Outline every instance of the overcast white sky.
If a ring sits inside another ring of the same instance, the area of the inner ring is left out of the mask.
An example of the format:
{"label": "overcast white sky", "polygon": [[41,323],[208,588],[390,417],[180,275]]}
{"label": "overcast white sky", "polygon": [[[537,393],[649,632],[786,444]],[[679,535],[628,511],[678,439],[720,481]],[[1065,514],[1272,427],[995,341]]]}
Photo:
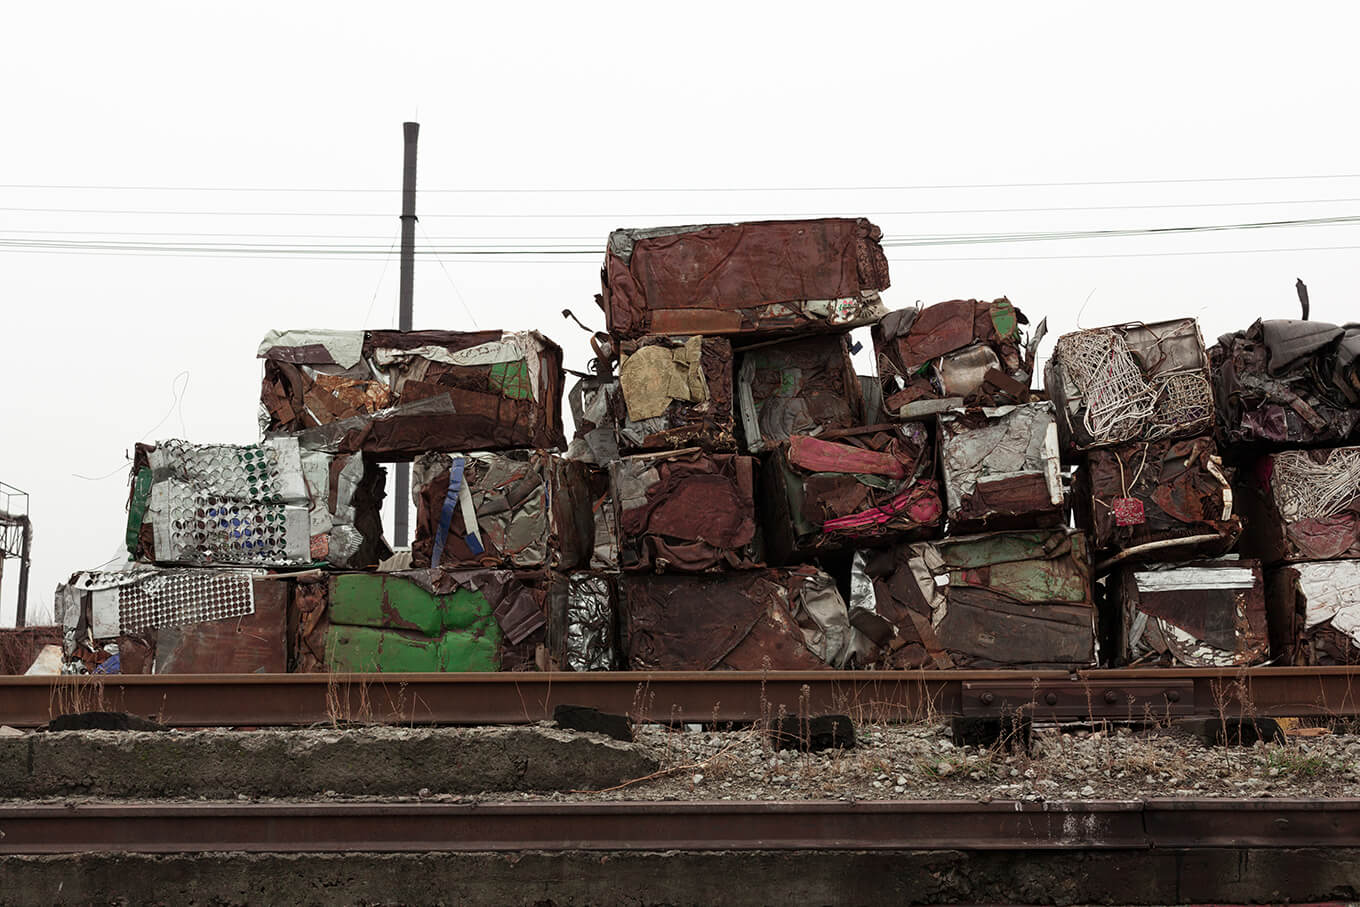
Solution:
{"label": "overcast white sky", "polygon": [[[421,247],[447,250],[416,265],[415,327],[469,329],[536,327],[564,345],[570,367],[584,365],[585,335],[558,315],[567,306],[595,327],[599,256],[460,256],[478,242],[596,248],[613,228],[790,215],[869,215],[892,238],[1222,224],[1360,215],[1360,178],[1257,180],[1360,173],[1354,44],[1360,12],[1354,4],[1149,3],[587,4],[124,3],[6,3],[0,53],[0,318],[5,392],[0,397],[0,479],[30,492],[35,538],[29,614],[47,614],[57,581],[108,559],[123,542],[126,456],[134,442],[181,436],[204,443],[257,440],[258,341],[268,328],[394,326],[398,265],[385,254],[397,234],[402,120],[420,120]],[[1197,315],[1207,340],[1261,316],[1295,315],[1294,278],[1308,281],[1317,320],[1350,320],[1360,294],[1360,226],[1343,224],[1169,236],[893,247],[889,306],[1003,294],[1059,332],[1096,324]],[[174,254],[92,252],[85,245],[19,249],[16,244],[157,243]],[[18,563],[8,562],[0,595],[0,626],[13,620]],[[262,244],[245,253],[186,255],[182,244]],[[174,188],[58,189],[53,186]]]}

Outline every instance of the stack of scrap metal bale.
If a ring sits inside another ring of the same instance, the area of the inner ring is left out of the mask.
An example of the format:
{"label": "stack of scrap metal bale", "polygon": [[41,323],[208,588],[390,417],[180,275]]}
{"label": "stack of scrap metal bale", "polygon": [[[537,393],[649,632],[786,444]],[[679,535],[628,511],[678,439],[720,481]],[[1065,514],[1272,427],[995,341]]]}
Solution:
{"label": "stack of scrap metal bale", "polygon": [[1353,664],[1360,660],[1360,368],[1360,326],[1327,324],[1305,320],[1258,320],[1246,329],[1222,336],[1210,352],[1218,403],[1218,433],[1238,467],[1235,489],[1246,524],[1240,549],[1266,564],[1266,590],[1272,634],[1280,663],[1306,665]]}
{"label": "stack of scrap metal bale", "polygon": [[1186,318],[1151,324],[1136,323],[1078,331],[1059,337],[1045,371],[1045,383],[1056,411],[1059,442],[1066,457],[1078,466],[1073,485],[1075,522],[1088,533],[1106,589],[1105,625],[1112,646],[1110,664],[1201,667],[1258,665],[1270,657],[1261,564],[1232,553],[1242,526],[1235,513],[1231,479],[1213,436],[1215,406],[1208,359],[1196,320]]}

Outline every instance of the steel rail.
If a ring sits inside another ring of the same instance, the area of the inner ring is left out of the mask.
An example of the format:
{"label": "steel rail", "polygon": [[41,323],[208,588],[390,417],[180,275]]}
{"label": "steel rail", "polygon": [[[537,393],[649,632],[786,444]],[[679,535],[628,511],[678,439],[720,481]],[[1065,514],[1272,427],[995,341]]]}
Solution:
{"label": "steel rail", "polygon": [[968,850],[1360,847],[1360,800],[1293,799],[1269,800],[1131,800],[1127,801],[991,802],[962,801],[656,802],[560,802],[460,804],[347,802],[343,803],[140,803],[0,806],[0,855],[77,853],[326,852],[765,850]]}
{"label": "steel rail", "polygon": [[0,677],[0,724],[34,728],[63,713],[103,710],[128,712],[180,727],[303,726],[339,720],[377,723],[446,724],[531,723],[551,716],[555,705],[587,705],[653,722],[751,722],[786,714],[846,713],[859,720],[901,720],[932,716],[998,717],[1019,712],[1039,719],[1157,719],[1197,716],[1360,716],[1360,667],[1242,669],[1119,669],[1080,671],[918,671],[487,673],[435,674],[147,675]]}

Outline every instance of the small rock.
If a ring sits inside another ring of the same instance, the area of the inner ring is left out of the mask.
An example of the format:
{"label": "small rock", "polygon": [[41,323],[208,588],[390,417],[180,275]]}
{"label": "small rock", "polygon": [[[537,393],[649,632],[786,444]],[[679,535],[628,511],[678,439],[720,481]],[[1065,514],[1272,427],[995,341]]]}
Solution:
{"label": "small rock", "polygon": [[0,725],[0,738],[13,737],[18,737],[23,736],[24,732],[16,728],[6,725]]}
{"label": "small rock", "polygon": [[936,767],[936,773],[941,777],[946,777],[950,775],[955,771],[955,767],[947,761],[940,761]]}
{"label": "small rock", "polygon": [[422,787],[418,792],[418,796],[422,798],[428,798],[431,794],[431,790],[427,787]]}
{"label": "small rock", "polygon": [[701,773],[697,773],[693,775],[693,784],[698,785],[702,783],[704,779],[704,775]]}
{"label": "small rock", "polygon": [[1087,798],[1092,797],[1095,793],[1095,789],[1090,785],[1085,785],[1080,790],[1081,797]]}

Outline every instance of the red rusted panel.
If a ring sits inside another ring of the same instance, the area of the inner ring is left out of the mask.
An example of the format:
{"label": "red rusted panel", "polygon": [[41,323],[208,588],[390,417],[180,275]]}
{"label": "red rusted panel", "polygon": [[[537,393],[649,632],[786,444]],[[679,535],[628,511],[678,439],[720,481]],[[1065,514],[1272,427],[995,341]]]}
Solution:
{"label": "red rusted panel", "polygon": [[1210,349],[1220,429],[1229,441],[1277,445],[1342,443],[1360,438],[1360,374],[1356,373],[1360,352],[1360,327],[1350,324],[1343,327],[1319,322],[1287,320],[1258,320],[1245,330],[1225,335]]}
{"label": "red rusted panel", "polygon": [[1133,323],[1073,332],[1060,337],[1045,368],[1045,387],[1057,410],[1058,426],[1064,454],[1071,456],[1100,447],[1128,442],[1193,437],[1211,433],[1214,422],[1214,400],[1207,357],[1196,320],[1188,318],[1150,324]]}
{"label": "red rusted panel", "polygon": [[819,435],[826,432],[855,428],[864,425],[864,404],[861,386],[852,363],[845,336],[815,336],[752,348],[741,354],[736,386],[736,391],[745,449],[750,453],[764,452],[798,434]]}
{"label": "red rusted panel", "polygon": [[872,335],[886,414],[897,419],[928,414],[930,401],[950,399],[953,405],[992,406],[1030,402],[1035,349],[1045,330],[1042,325],[1027,342],[1019,326],[1029,323],[1025,316],[1005,298],[987,302],[976,300],[954,300],[925,307],[891,311],[873,328]]}
{"label": "red rusted panel", "polygon": [[922,423],[905,423],[830,433],[821,437],[797,435],[766,458],[762,468],[763,497],[761,509],[770,561],[782,564],[819,550],[928,537],[939,530],[943,508],[934,477],[934,450],[928,427]]}
{"label": "red rusted panel", "polygon": [[1178,565],[1161,564],[1121,568],[1110,581],[1112,603],[1117,611],[1116,658],[1120,664],[1196,667],[1225,667],[1263,664],[1270,656],[1264,583],[1260,563],[1247,558],[1216,561],[1201,561]]}
{"label": "red rusted panel", "polygon": [[878,663],[887,668],[948,668],[1091,667],[1095,661],[1095,609],[1092,596],[1091,569],[1084,536],[1072,530],[1054,529],[963,537],[911,544],[856,554],[851,585],[850,613],[853,624],[879,644]]}
{"label": "red rusted panel", "polygon": [[1241,546],[1242,552],[1267,562],[1360,558],[1360,446],[1328,449],[1284,451],[1259,458],[1252,466],[1239,472],[1236,492],[1247,523]]}
{"label": "red rusted panel", "polygon": [[625,452],[648,451],[697,447],[714,452],[736,451],[733,397],[733,353],[729,340],[718,337],[676,337],[652,336],[620,344],[618,393],[621,398],[609,408],[616,421],[619,449]]}
{"label": "red rusted panel", "polygon": [[288,580],[263,578],[254,581],[254,613],[246,616],[179,626],[160,627],[157,632],[154,663],[156,674],[217,674],[284,673],[288,670],[287,617],[289,598]]}
{"label": "red rusted panel", "polygon": [[1074,509],[1078,526],[1090,531],[1095,549],[1106,552],[1127,551],[1152,542],[1163,543],[1178,539],[1191,539],[1186,545],[1156,548],[1155,561],[1169,561],[1221,554],[1234,544],[1242,523],[1233,513],[1234,500],[1229,477],[1211,437],[1185,440],[1127,444],[1089,452],[1077,474]]}
{"label": "red rusted panel", "polygon": [[821,220],[781,221],[615,231],[611,236],[602,275],[603,293],[597,298],[605,312],[609,331],[616,337],[634,338],[653,333],[764,333],[816,329],[837,331],[876,320],[883,311],[876,292],[889,286],[887,261],[879,244],[882,231],[865,219],[830,218]]}
{"label": "red rusted panel", "polygon": [[759,566],[754,490],[754,458],[725,454],[708,454],[692,450],[669,453],[628,456],[610,465],[620,538],[620,568],[633,571],[669,570],[694,572]]}

